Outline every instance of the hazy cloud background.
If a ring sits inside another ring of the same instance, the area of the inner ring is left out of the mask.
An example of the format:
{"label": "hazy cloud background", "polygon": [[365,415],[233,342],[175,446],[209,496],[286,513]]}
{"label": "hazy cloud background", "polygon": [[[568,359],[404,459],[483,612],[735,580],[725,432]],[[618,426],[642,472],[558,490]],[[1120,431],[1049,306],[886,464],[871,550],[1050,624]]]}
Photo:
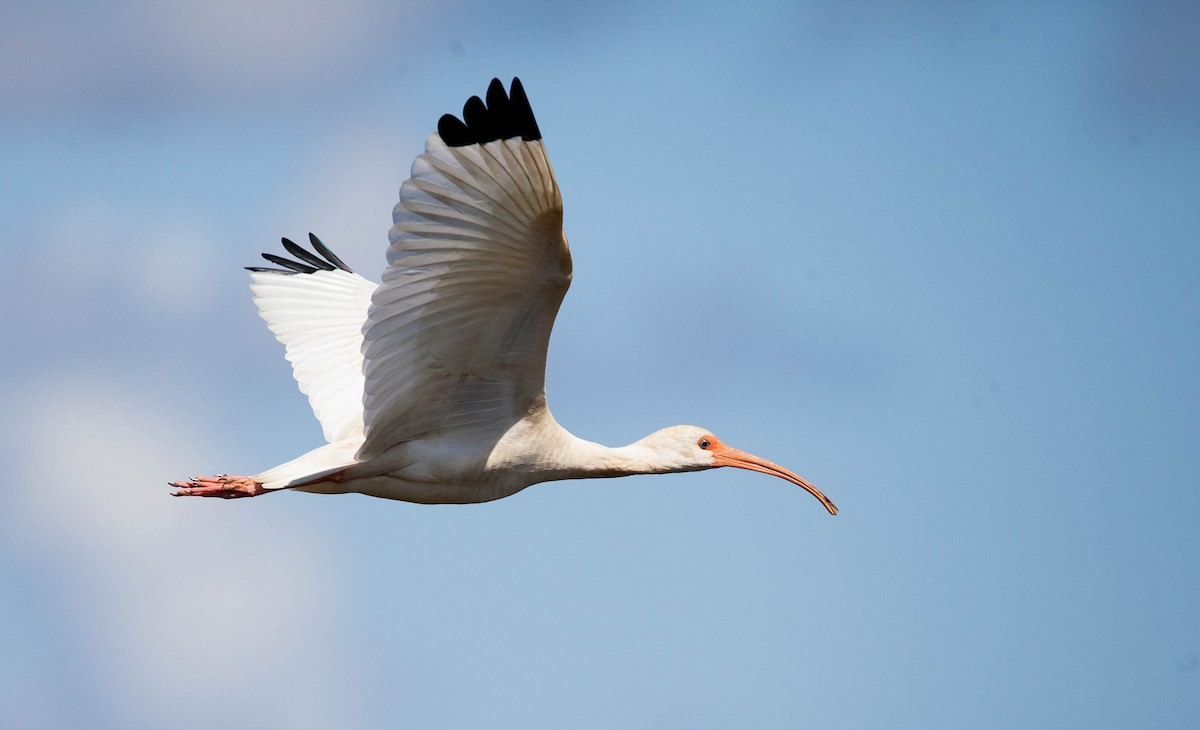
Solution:
{"label": "hazy cloud background", "polygon": [[[507,4],[258,2],[7,3],[0,11],[0,309],[0,478],[0,727],[392,727],[1194,727],[1200,719],[1200,338],[1200,13],[1194,3],[1020,4],[1002,3]],[[369,278],[379,275],[395,193],[438,116],[513,74],[525,81],[563,189],[577,273],[553,339],[547,384],[558,420],[584,438],[624,444],[668,423],[696,423],[811,478],[844,510],[835,520],[802,491],[748,472],[547,484],[489,506],[444,507],[292,494],[233,502],[169,500],[165,481],[206,472],[254,473],[316,446],[321,435],[273,339],[255,315],[241,269],[286,236],[315,232]]]}

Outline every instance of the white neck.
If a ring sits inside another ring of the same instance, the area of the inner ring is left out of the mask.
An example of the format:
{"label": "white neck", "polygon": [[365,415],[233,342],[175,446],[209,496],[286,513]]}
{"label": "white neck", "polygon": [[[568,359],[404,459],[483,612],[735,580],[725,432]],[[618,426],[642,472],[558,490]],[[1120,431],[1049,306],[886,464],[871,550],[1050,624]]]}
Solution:
{"label": "white neck", "polygon": [[668,429],[657,432],[626,446],[610,447],[576,437],[560,426],[543,404],[539,411],[528,416],[510,430],[493,451],[486,468],[491,472],[506,479],[516,478],[525,485],[552,480],[608,477],[688,471],[710,468],[714,464],[698,462],[695,455],[677,447],[679,437],[671,438]]}
{"label": "white neck", "polygon": [[539,471],[544,476],[541,480],[617,477],[641,474],[655,474],[697,470],[703,468],[692,463],[686,463],[672,453],[653,448],[645,442],[650,438],[644,438],[625,446],[611,447],[578,438],[554,422],[554,428],[558,431],[553,435],[554,446],[545,453],[547,461]]}
{"label": "white neck", "polygon": [[637,442],[625,446],[611,447],[577,438],[571,435],[572,442],[562,455],[563,459],[563,466],[566,470],[577,472],[573,475],[581,478],[602,477],[614,477],[652,473],[663,473],[671,470],[668,465],[656,460],[655,454]]}

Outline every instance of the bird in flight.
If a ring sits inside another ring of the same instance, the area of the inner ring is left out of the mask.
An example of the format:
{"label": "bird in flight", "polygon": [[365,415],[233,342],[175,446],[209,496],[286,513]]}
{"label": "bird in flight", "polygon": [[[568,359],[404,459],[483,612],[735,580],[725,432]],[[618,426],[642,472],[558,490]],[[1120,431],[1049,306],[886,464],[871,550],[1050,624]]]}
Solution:
{"label": "bird in flight", "polygon": [[510,496],[533,484],[554,480],[694,471],[729,466],[775,475],[807,490],[833,515],[838,509],[820,490],[788,469],[725,444],[707,429],[687,425],[665,428],[631,444],[613,448],[575,437],[556,422],[547,405],[544,387],[546,355],[553,322],[572,277],[571,255],[562,227],[562,201],[531,106],[519,78],[508,90],[494,78],[483,99],[473,95],[465,104],[462,119],[445,114],[414,163],[394,211],[383,281],[378,285],[356,274],[312,233],[309,250],[285,238],[282,242],[288,256],[262,254],[274,267],[248,267],[257,310],[285,349],[301,391],[307,396],[328,443],[254,477],[221,475],[174,482],[176,496],[240,498],[287,490],[327,494],[355,493],[419,503],[479,503]]}

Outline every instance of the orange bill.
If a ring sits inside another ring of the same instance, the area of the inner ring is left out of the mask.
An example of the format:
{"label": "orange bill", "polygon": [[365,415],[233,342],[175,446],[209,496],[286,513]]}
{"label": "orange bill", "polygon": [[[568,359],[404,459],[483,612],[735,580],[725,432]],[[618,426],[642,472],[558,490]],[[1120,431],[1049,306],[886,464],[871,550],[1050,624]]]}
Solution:
{"label": "orange bill", "polygon": [[787,469],[771,462],[748,453],[718,442],[712,446],[715,466],[730,466],[768,474],[782,478],[805,489],[820,501],[831,515],[837,515],[838,511],[836,506],[819,490],[809,482]]}

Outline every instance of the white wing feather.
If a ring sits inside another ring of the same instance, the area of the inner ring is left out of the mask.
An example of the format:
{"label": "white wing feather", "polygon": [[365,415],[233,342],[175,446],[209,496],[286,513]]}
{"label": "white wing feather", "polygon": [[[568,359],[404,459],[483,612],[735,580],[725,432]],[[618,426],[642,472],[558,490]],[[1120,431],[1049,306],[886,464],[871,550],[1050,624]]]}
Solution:
{"label": "white wing feather", "polygon": [[571,277],[570,253],[562,229],[562,201],[542,142],[516,138],[450,148],[434,133],[412,166],[412,177],[403,184],[389,237],[388,268],[372,299],[364,332],[365,378],[365,441],[357,457],[364,460],[398,443],[426,434],[503,429],[520,419],[544,390],[545,356],[552,324]]}
{"label": "white wing feather", "polygon": [[293,374],[321,424],[325,439],[331,443],[362,435],[364,426],[362,400],[364,381],[362,346],[364,325],[375,285],[357,274],[338,270],[289,275],[273,272],[253,272],[251,287],[259,313],[286,350],[286,359],[293,365]]}

